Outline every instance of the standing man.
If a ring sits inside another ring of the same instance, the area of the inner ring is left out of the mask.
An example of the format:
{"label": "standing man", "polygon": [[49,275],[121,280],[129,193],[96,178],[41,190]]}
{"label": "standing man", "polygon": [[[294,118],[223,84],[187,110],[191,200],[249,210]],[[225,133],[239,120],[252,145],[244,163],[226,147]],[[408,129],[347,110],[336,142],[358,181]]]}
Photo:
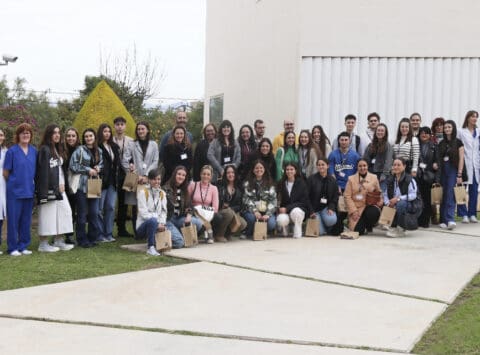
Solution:
{"label": "standing man", "polygon": [[255,135],[254,137],[257,144],[261,141],[260,140],[264,138],[265,130],[265,124],[263,120],[259,119],[258,119],[254,121],[254,125]]}
{"label": "standing man", "polygon": [[[118,178],[117,176],[118,186],[117,193],[118,197],[117,214],[116,221],[117,225],[118,237],[133,237],[133,235],[126,230],[126,221],[127,209],[128,207],[125,203],[125,191],[122,187],[125,179],[126,173],[121,167],[118,170]],[[114,119],[114,124],[115,134],[112,140],[119,146],[120,160],[122,161],[125,150],[128,146],[133,140],[132,138],[125,135],[126,123],[125,118],[120,116]]]}
{"label": "standing man", "polygon": [[421,115],[418,113],[412,113],[410,117],[410,122],[413,136],[417,137],[419,134],[419,132],[421,124]]}
{"label": "standing man", "polygon": [[[159,165],[161,161],[162,165],[163,163],[165,147],[166,146],[168,141],[172,134],[172,130],[168,130],[163,136],[160,142],[159,147]],[[188,120],[186,111],[182,110],[178,110],[176,114],[175,121],[175,126],[181,126],[185,128],[186,130],[186,126],[188,122]],[[187,134],[188,138],[190,141],[190,143],[193,143],[193,136],[187,129]]]}
{"label": "standing man", "polygon": [[[285,119],[287,120],[284,120],[284,132],[280,132],[274,139],[272,145],[272,146],[274,157],[279,147],[283,147],[284,143],[284,134],[287,132],[294,132],[295,129],[293,120],[289,119]],[[298,145],[298,135],[296,135],[295,138],[295,144]]]}
{"label": "standing man", "polygon": [[[338,139],[339,148],[336,149],[331,152],[328,158],[329,162],[328,173],[334,177],[337,181],[340,195],[343,195],[349,177],[353,175],[357,172],[357,165],[360,158],[359,154],[351,148],[350,138],[351,134],[345,131],[339,134]],[[344,219],[347,217],[347,213],[338,211],[337,218],[337,223],[332,228],[332,235],[338,235],[342,233],[344,228],[343,223]]]}
{"label": "standing man", "polygon": [[367,117],[368,127],[365,132],[365,135],[362,135],[361,139],[361,143],[363,144],[365,148],[371,143],[374,137],[375,131],[377,127],[380,122],[380,116],[375,112],[371,112]]}
{"label": "standing man", "polygon": [[[359,136],[353,132],[356,126],[356,120],[357,120],[356,116],[352,114],[345,115],[344,124],[346,128],[346,132],[350,135],[350,148],[355,152],[362,156],[366,146]],[[333,142],[333,151],[339,147],[339,142],[340,134]]]}

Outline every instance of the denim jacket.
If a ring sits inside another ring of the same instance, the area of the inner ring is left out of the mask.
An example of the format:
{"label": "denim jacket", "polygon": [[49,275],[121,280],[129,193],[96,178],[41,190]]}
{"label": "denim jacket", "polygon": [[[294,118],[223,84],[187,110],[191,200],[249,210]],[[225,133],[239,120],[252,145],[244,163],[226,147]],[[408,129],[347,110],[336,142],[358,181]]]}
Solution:
{"label": "denim jacket", "polygon": [[[87,193],[87,181],[89,176],[89,172],[92,168],[90,167],[92,158],[90,152],[86,146],[80,145],[74,152],[71,157],[70,162],[69,169],[75,174],[80,174],[80,177],[78,190]],[[99,155],[99,163],[97,164],[100,169],[100,173],[103,169],[103,160],[102,153],[101,149],[98,149]]]}

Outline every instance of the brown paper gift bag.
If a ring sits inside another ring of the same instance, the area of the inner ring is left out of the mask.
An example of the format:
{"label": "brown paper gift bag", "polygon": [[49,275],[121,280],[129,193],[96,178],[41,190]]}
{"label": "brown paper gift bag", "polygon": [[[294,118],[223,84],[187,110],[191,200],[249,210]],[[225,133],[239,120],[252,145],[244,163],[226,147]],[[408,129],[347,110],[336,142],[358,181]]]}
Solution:
{"label": "brown paper gift bag", "polygon": [[89,178],[87,181],[87,198],[99,198],[101,197],[102,185],[102,179],[98,178]]}
{"label": "brown paper gift bag", "polygon": [[127,172],[122,188],[123,190],[131,192],[136,192],[138,183],[138,175],[135,173],[131,172]]}
{"label": "brown paper gift bag", "polygon": [[433,184],[431,190],[431,205],[440,205],[442,201],[443,195],[443,189],[441,185],[437,183],[435,184]]}
{"label": "brown paper gift bag", "polygon": [[338,204],[337,208],[338,212],[347,212],[347,210],[345,202],[344,196],[340,195],[338,200]]}
{"label": "brown paper gift bag", "polygon": [[387,206],[383,206],[382,210],[378,223],[381,225],[385,225],[390,226],[392,223],[394,219],[396,213],[396,209]]}
{"label": "brown paper gift bag", "polygon": [[308,218],[307,221],[305,235],[307,237],[319,237],[320,235],[319,226],[319,222],[317,218]]}
{"label": "brown paper gift bag", "polygon": [[467,195],[465,187],[462,183],[454,187],[454,192],[455,196],[456,204],[461,205],[466,204],[467,202]]}
{"label": "brown paper gift bag", "polygon": [[181,228],[181,232],[183,236],[184,240],[184,247],[190,247],[195,245],[198,244],[198,239],[196,227],[192,222],[189,226],[185,226]]}
{"label": "brown paper gift bag", "polygon": [[233,218],[232,221],[229,226],[231,233],[234,233],[238,231],[241,226],[241,222],[240,217],[238,213],[235,213]]}
{"label": "brown paper gift bag", "polygon": [[167,250],[171,249],[172,247],[171,232],[168,230],[166,230],[162,232],[158,232],[155,234],[155,238],[156,248],[158,251]]}
{"label": "brown paper gift bag", "polygon": [[267,238],[267,223],[262,221],[256,221],[254,227],[253,241],[266,240]]}

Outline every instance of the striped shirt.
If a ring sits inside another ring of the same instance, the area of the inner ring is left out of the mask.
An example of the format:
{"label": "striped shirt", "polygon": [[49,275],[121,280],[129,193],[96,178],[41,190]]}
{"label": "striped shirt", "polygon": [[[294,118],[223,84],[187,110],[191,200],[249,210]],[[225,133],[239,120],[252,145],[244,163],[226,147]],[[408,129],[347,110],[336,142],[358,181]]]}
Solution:
{"label": "striped shirt", "polygon": [[420,147],[418,139],[416,137],[412,137],[412,141],[406,142],[405,143],[406,137],[401,137],[400,143],[398,145],[397,143],[393,145],[393,149],[395,158],[403,158],[408,161],[412,161],[412,171],[417,171],[419,158],[420,154]]}

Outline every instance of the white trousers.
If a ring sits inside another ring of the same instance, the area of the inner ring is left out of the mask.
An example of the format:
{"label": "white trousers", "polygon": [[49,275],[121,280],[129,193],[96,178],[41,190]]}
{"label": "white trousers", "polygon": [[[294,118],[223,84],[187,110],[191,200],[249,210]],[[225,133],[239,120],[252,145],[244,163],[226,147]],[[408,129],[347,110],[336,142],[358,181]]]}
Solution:
{"label": "white trousers", "polygon": [[297,207],[291,210],[290,214],[282,213],[277,216],[277,225],[282,228],[287,227],[290,223],[291,220],[294,224],[294,230],[293,237],[298,238],[302,236],[302,224],[305,216],[305,212]]}

